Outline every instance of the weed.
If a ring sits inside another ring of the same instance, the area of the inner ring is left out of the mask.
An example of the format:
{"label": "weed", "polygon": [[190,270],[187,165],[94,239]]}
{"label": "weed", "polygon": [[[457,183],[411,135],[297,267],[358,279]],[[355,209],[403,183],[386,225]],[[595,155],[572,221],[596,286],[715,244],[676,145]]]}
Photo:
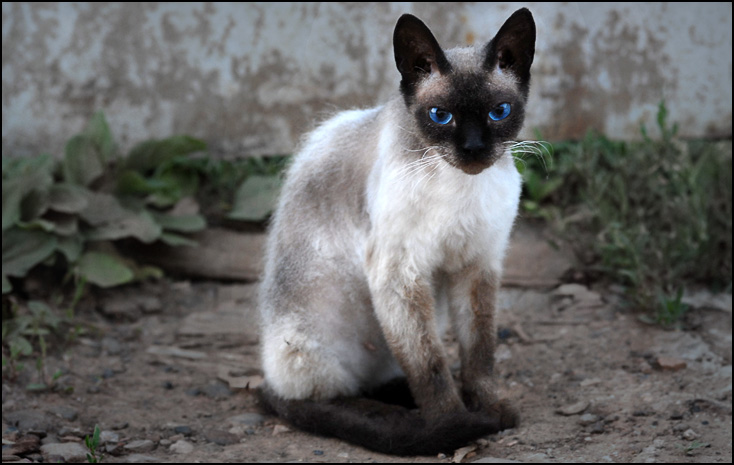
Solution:
{"label": "weed", "polygon": [[99,426],[95,425],[92,437],[86,436],[84,440],[86,446],[89,451],[86,456],[88,463],[100,463],[102,459],[102,454],[98,450],[99,445],[100,441],[100,436],[101,432]]}
{"label": "weed", "polygon": [[650,319],[665,325],[673,325],[685,312],[687,307],[681,303],[683,288],[696,282],[719,288],[731,287],[732,158],[730,150],[717,143],[697,141],[685,142],[676,139],[677,126],[668,124],[666,105],[661,104],[658,112],[659,140],[653,140],[643,126],[643,142],[619,142],[591,132],[583,141],[554,144],[554,159],[551,165],[534,159],[525,160],[525,198],[536,203],[530,214],[548,219],[559,230],[572,237],[581,257],[586,259],[589,271],[612,279],[628,288],[630,304],[650,314]]}

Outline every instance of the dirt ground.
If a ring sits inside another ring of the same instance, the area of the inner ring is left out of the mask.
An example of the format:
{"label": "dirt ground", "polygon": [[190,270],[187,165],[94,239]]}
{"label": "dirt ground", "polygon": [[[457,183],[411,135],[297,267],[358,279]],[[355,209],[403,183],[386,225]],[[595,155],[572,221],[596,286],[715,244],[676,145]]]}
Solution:
{"label": "dirt ground", "polygon": [[[28,368],[14,380],[2,379],[3,461],[85,461],[82,438],[98,424],[103,432],[99,448],[104,462],[452,462],[732,462],[732,329],[731,296],[692,295],[690,301],[699,307],[689,313],[683,330],[668,330],[642,323],[633,310],[624,308],[615,286],[599,287],[584,282],[564,248],[550,247],[540,227],[524,222],[515,230],[497,318],[500,343],[495,357],[501,395],[511,400],[521,413],[521,426],[439,457],[388,457],[332,439],[317,437],[291,430],[278,419],[262,414],[252,390],[260,381],[254,283],[169,279],[94,294],[82,302],[79,310],[94,328],[61,351],[51,352],[46,361],[46,373],[61,372],[52,390],[38,393],[24,389],[34,378],[34,370]],[[457,348],[449,336],[450,353],[456,359]]]}

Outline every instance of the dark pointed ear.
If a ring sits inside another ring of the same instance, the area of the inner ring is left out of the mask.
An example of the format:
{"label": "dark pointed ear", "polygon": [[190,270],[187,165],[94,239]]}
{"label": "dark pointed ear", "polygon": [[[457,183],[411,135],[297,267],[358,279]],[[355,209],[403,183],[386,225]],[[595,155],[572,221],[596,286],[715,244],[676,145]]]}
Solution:
{"label": "dark pointed ear", "polygon": [[486,48],[485,68],[491,70],[498,66],[502,71],[506,70],[516,75],[524,86],[529,85],[530,69],[534,57],[536,34],[535,24],[532,15],[528,9],[524,8],[515,12],[504,24],[496,35],[488,44]]}
{"label": "dark pointed ear", "polygon": [[450,66],[440,46],[427,26],[415,16],[408,14],[404,14],[399,19],[395,27],[393,39],[395,59],[397,67],[402,76],[401,88],[406,87],[413,87],[419,79],[434,72],[445,73],[450,71]]}

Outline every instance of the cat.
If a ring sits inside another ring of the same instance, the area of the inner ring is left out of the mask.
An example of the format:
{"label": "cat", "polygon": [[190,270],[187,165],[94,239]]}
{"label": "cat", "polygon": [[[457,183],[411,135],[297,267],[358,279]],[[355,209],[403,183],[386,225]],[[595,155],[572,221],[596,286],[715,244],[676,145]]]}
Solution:
{"label": "cat", "polygon": [[[399,455],[423,455],[452,450],[478,438],[516,425],[516,410],[497,398],[493,369],[495,341],[494,315],[503,259],[518,207],[521,183],[509,146],[522,127],[529,90],[530,70],[535,51],[535,24],[529,9],[515,11],[486,46],[443,50],[425,23],[408,13],[398,18],[393,37],[395,61],[402,78],[398,94],[382,107],[341,112],[309,134],[289,168],[279,203],[271,223],[259,298],[262,363],[265,381],[260,393],[262,405],[297,427],[321,435],[333,436],[381,452]],[[453,380],[441,336],[450,319],[460,347],[460,389]]]}

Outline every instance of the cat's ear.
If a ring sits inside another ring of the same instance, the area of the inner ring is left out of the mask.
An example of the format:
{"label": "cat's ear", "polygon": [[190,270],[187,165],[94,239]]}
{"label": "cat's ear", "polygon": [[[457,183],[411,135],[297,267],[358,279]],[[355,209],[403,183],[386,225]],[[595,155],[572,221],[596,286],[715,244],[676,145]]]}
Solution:
{"label": "cat's ear", "polygon": [[514,13],[504,24],[496,35],[486,46],[485,68],[492,71],[497,66],[500,70],[510,72],[516,75],[525,86],[529,83],[530,73],[530,68],[534,58],[536,34],[535,24],[532,15],[528,9],[522,8]]}
{"label": "cat's ear", "polygon": [[409,14],[404,14],[399,19],[396,25],[393,37],[395,59],[397,67],[403,78],[401,85],[411,87],[421,78],[432,73],[447,73],[451,68],[440,46],[427,26],[418,18]]}

